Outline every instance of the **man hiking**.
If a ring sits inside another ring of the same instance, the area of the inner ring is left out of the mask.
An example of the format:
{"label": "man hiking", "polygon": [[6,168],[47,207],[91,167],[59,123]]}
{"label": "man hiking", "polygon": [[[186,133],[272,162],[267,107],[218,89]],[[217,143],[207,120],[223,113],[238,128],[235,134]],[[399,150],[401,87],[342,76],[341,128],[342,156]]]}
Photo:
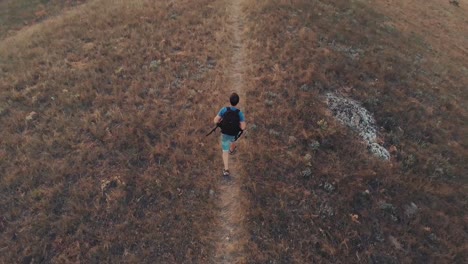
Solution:
{"label": "man hiking", "polygon": [[217,125],[219,124],[221,128],[222,132],[221,138],[222,154],[223,164],[224,162],[223,176],[228,177],[230,176],[229,171],[229,154],[234,154],[236,150],[236,141],[240,132],[246,129],[245,115],[241,111],[235,107],[239,102],[239,95],[236,93],[232,93],[230,97],[230,107],[224,107],[219,111],[217,115],[214,119],[214,123]]}

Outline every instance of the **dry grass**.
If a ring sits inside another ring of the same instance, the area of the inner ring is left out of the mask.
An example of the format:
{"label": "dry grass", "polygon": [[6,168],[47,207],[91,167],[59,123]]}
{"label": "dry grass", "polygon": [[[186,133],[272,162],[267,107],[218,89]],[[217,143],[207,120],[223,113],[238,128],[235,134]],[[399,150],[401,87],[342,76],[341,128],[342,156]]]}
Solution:
{"label": "dry grass", "polygon": [[[218,208],[209,190],[219,191],[218,177],[221,158],[213,138],[204,138],[213,116],[225,99],[222,87],[227,84],[233,49],[228,45],[231,34],[227,28],[226,0],[135,1],[95,0],[0,39],[0,262],[101,263],[207,263],[213,255]],[[241,190],[248,194],[250,208],[245,217],[250,235],[248,263],[317,263],[461,263],[466,257],[466,210],[467,136],[466,59],[455,58],[463,49],[465,32],[448,34],[457,52],[444,52],[448,46],[434,44],[431,36],[407,31],[395,12],[397,8],[380,9],[380,2],[371,6],[365,1],[245,0],[247,46],[250,60],[246,91],[249,147],[240,151],[243,170],[249,174]],[[382,145],[396,147],[390,164],[371,158],[357,137],[332,119],[321,97],[326,91],[342,93],[362,102],[377,118]],[[451,24],[457,24],[458,15],[449,19]],[[411,202],[420,209],[411,213]]]}
{"label": "dry grass", "polygon": [[0,39],[13,34],[17,31],[45,20],[46,19],[56,15],[72,7],[86,2],[86,0],[69,0],[65,1],[59,0],[0,0]]}
{"label": "dry grass", "polygon": [[162,263],[203,262],[213,254],[210,231],[214,221],[214,202],[208,191],[217,186],[214,162],[218,147],[205,141],[204,135],[215,112],[210,106],[220,100],[211,94],[215,89],[217,72],[223,70],[216,65],[220,52],[215,40],[223,22],[219,12],[210,5],[215,1],[157,1],[104,1],[89,1],[76,9],[22,31],[0,42],[1,153],[0,170],[1,215],[0,238],[0,262],[10,263],[27,262],[46,262],[59,263],[76,262],[95,263],[99,262]]}
{"label": "dry grass", "polygon": [[[249,107],[247,111],[258,128],[251,132],[251,151],[244,159],[248,171],[252,172],[248,186],[252,207],[249,213],[252,255],[252,262],[313,263],[461,263],[466,257],[466,202],[467,116],[465,88],[467,84],[466,59],[441,48],[436,57],[430,44],[433,37],[426,38],[426,31],[409,33],[391,26],[395,21],[374,10],[374,6],[363,1],[265,1],[250,1],[244,10],[249,13],[250,56],[256,62],[250,73]],[[323,101],[323,94],[329,91],[337,92],[361,101],[375,116],[380,128],[380,141],[387,149],[394,145],[391,163],[380,162],[369,156],[356,135],[347,131],[330,116]],[[457,27],[458,34],[443,35],[446,43],[450,42],[453,50],[463,51],[461,35],[466,35],[466,29]],[[423,14],[425,8],[435,8],[433,3],[427,5],[421,2],[418,6]],[[418,24],[421,17],[417,14],[410,18],[413,24]],[[412,201],[419,209],[414,215],[409,208]],[[451,18],[450,23],[463,23],[465,18]],[[402,7],[394,4],[391,9],[398,10]]]}

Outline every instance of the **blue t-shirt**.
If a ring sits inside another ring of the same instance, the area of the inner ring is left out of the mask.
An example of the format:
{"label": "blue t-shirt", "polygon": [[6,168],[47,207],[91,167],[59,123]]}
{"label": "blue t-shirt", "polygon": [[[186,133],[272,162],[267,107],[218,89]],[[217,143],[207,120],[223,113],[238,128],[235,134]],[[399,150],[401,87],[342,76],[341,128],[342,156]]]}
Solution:
{"label": "blue t-shirt", "polygon": [[[219,115],[222,119],[224,116],[224,115],[227,111],[227,107],[223,107],[218,113],[218,117]],[[239,114],[240,122],[245,122],[245,117],[242,111],[240,111]],[[230,106],[230,107],[232,111],[236,111],[237,109],[236,107]]]}

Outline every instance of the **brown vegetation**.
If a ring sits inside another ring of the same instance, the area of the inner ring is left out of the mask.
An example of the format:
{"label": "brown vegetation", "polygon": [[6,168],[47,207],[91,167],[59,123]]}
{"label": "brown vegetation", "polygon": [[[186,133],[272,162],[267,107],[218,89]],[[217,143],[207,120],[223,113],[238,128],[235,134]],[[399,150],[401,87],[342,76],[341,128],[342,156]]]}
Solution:
{"label": "brown vegetation", "polygon": [[213,161],[218,149],[216,145],[204,142],[204,135],[216,110],[209,106],[218,101],[210,92],[216,88],[216,60],[219,53],[215,38],[223,23],[218,11],[209,5],[214,1],[180,1],[170,2],[138,1],[93,1],[65,14],[22,31],[0,43],[0,100],[1,104],[0,219],[0,262],[10,263],[49,262],[55,263],[80,262],[88,263],[125,261],[130,263],[201,262],[212,255],[211,231],[214,215],[214,202],[208,193],[218,185]]}
{"label": "brown vegetation", "polygon": [[[256,62],[250,74],[252,82],[248,94],[249,103],[247,112],[258,128],[251,132],[251,151],[245,155],[246,170],[251,173],[248,185],[252,207],[249,212],[252,255],[252,262],[265,263],[273,260],[284,263],[461,263],[466,257],[466,188],[467,130],[466,87],[467,83],[466,56],[457,58],[456,53],[438,49],[436,57],[424,32],[409,33],[388,25],[397,22],[373,10],[374,6],[361,1],[296,1],[252,1],[245,7],[250,19],[248,35],[251,57]],[[326,109],[323,94],[328,91],[336,92],[358,100],[375,115],[379,127],[380,142],[394,154],[390,163],[382,162],[370,156],[357,136],[335,121]],[[463,51],[463,40],[454,34],[442,35],[453,50]],[[406,17],[417,24],[419,17]],[[424,10],[427,4],[420,2],[419,9]],[[467,29],[458,28],[460,36]],[[395,4],[393,11],[402,8]]]}
{"label": "brown vegetation", "polygon": [[[225,88],[233,51],[228,41],[232,37],[226,26],[227,9],[225,0],[127,1],[100,0],[91,1],[61,15],[8,35],[0,43],[0,262],[99,263],[209,263],[215,252],[215,239],[218,226],[216,195],[220,190],[219,175],[221,160],[215,138],[204,138],[214,114],[226,99]],[[245,174],[240,193],[246,193],[249,207],[244,218],[250,237],[248,263],[461,263],[466,259],[467,223],[466,211],[467,135],[466,59],[459,57],[466,49],[466,28],[456,28],[462,33],[442,35],[452,46],[438,45],[424,32],[406,30],[394,7],[381,9],[380,1],[370,6],[367,1],[245,0],[245,40],[250,63],[245,83],[249,146],[241,145],[238,158]],[[359,101],[374,114],[379,126],[380,142],[392,152],[391,162],[383,162],[369,155],[357,136],[334,120],[323,101],[323,93],[329,91],[340,93]],[[461,5],[450,19],[454,25],[466,12]]]}
{"label": "brown vegetation", "polygon": [[65,0],[67,1],[59,0],[0,0],[0,39],[6,36],[12,35],[19,30],[23,29],[26,27],[42,21],[45,19],[58,14],[72,7],[80,4],[86,2],[86,0]]}

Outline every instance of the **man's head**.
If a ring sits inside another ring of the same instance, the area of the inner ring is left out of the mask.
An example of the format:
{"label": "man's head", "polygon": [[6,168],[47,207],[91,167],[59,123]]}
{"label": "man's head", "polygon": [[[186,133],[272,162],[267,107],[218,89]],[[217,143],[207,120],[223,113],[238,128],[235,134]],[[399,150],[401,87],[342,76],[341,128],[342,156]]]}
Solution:
{"label": "man's head", "polygon": [[230,97],[230,102],[232,106],[236,106],[238,104],[239,100],[239,95],[236,93],[232,93]]}

